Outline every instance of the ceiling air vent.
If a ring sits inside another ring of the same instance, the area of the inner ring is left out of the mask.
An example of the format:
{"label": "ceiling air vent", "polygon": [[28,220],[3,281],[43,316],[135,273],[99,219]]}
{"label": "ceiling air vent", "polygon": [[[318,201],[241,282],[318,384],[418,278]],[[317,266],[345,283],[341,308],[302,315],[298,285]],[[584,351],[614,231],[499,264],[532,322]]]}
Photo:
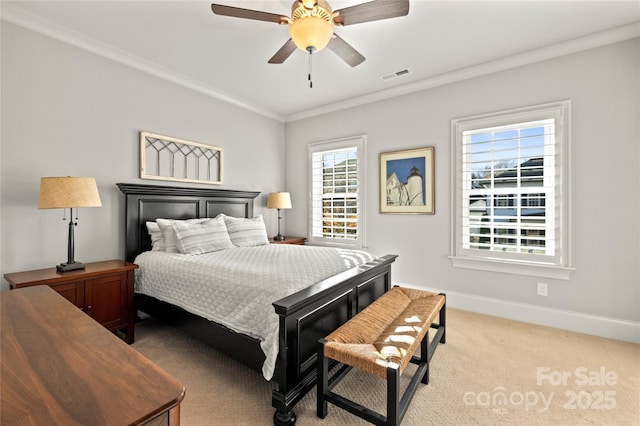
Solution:
{"label": "ceiling air vent", "polygon": [[382,80],[389,80],[398,77],[406,75],[410,73],[411,72],[407,69],[403,69],[398,71],[381,76]]}

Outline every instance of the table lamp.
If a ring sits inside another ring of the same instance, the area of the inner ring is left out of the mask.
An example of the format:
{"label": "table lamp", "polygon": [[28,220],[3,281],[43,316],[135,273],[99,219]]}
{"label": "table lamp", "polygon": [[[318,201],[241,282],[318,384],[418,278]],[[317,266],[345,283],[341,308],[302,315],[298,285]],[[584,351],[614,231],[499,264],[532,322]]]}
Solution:
{"label": "table lamp", "polygon": [[282,209],[289,209],[292,207],[291,203],[290,194],[287,192],[277,192],[268,194],[267,208],[276,208],[278,211],[278,234],[272,238],[276,241],[281,241],[286,238],[281,234],[280,229],[280,222],[281,218],[280,211]]}
{"label": "table lamp", "polygon": [[62,263],[56,266],[57,270],[63,272],[79,269],[85,269],[85,264],[74,260],[74,227],[77,226],[77,216],[74,222],[73,215],[73,210],[82,207],[101,207],[101,202],[95,179],[88,177],[42,177],[40,185],[40,191],[38,209],[52,209],[56,208],[69,209],[70,213],[68,229],[68,258],[66,263]]}

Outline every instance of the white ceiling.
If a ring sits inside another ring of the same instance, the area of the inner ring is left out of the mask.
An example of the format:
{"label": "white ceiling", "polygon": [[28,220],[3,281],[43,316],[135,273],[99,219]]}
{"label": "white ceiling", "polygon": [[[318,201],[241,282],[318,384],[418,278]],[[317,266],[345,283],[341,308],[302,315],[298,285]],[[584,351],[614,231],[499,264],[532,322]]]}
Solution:
{"label": "white ceiling", "polygon": [[[391,96],[612,42],[637,37],[640,33],[640,1],[449,1],[411,0],[409,16],[336,28],[337,33],[367,58],[363,64],[352,69],[327,48],[313,55],[313,89],[307,84],[308,54],[298,50],[282,65],[271,65],[266,62],[288,40],[288,27],[271,23],[214,15],[208,1],[2,1],[2,19],[78,46],[273,118],[288,121],[351,105]],[[290,16],[291,0],[220,0],[218,3]],[[334,0],[329,2],[334,10],[365,2]],[[411,71],[406,76],[385,80],[380,77],[404,69]]]}

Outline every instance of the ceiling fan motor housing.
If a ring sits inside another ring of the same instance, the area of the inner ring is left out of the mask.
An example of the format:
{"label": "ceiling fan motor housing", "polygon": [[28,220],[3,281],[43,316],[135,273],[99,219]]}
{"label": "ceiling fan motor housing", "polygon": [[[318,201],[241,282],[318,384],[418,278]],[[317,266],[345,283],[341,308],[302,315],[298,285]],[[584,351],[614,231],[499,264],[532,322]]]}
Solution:
{"label": "ceiling fan motor housing", "polygon": [[332,10],[328,3],[323,0],[318,0],[313,8],[306,7],[303,1],[294,1],[292,7],[291,22],[289,26],[290,37],[298,48],[304,51],[319,51],[326,47],[333,35]]}

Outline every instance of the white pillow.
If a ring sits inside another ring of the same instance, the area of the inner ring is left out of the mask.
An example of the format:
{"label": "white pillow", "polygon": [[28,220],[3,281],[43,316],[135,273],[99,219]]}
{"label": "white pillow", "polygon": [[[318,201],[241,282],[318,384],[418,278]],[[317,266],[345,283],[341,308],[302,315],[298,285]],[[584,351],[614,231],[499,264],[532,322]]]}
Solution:
{"label": "white pillow", "polygon": [[227,229],[228,233],[233,244],[240,247],[249,247],[269,244],[269,240],[267,234],[265,224],[261,215],[253,218],[239,218],[228,216],[223,216]]}
{"label": "white pillow", "polygon": [[196,255],[225,249],[233,247],[223,218],[217,218],[201,223],[188,223],[177,221],[172,224],[176,237],[177,243],[177,247],[180,253]]}
{"label": "white pillow", "polygon": [[178,222],[183,223],[194,224],[207,222],[212,219],[206,218],[201,218],[195,219],[182,220],[168,219],[156,219],[156,222],[159,226],[163,234],[164,246],[164,251],[171,253],[178,253],[176,235],[172,224]]}
{"label": "white pillow", "polygon": [[164,238],[163,233],[159,226],[156,222],[147,221],[146,223],[147,229],[151,239],[152,247],[152,251],[165,251]]}

